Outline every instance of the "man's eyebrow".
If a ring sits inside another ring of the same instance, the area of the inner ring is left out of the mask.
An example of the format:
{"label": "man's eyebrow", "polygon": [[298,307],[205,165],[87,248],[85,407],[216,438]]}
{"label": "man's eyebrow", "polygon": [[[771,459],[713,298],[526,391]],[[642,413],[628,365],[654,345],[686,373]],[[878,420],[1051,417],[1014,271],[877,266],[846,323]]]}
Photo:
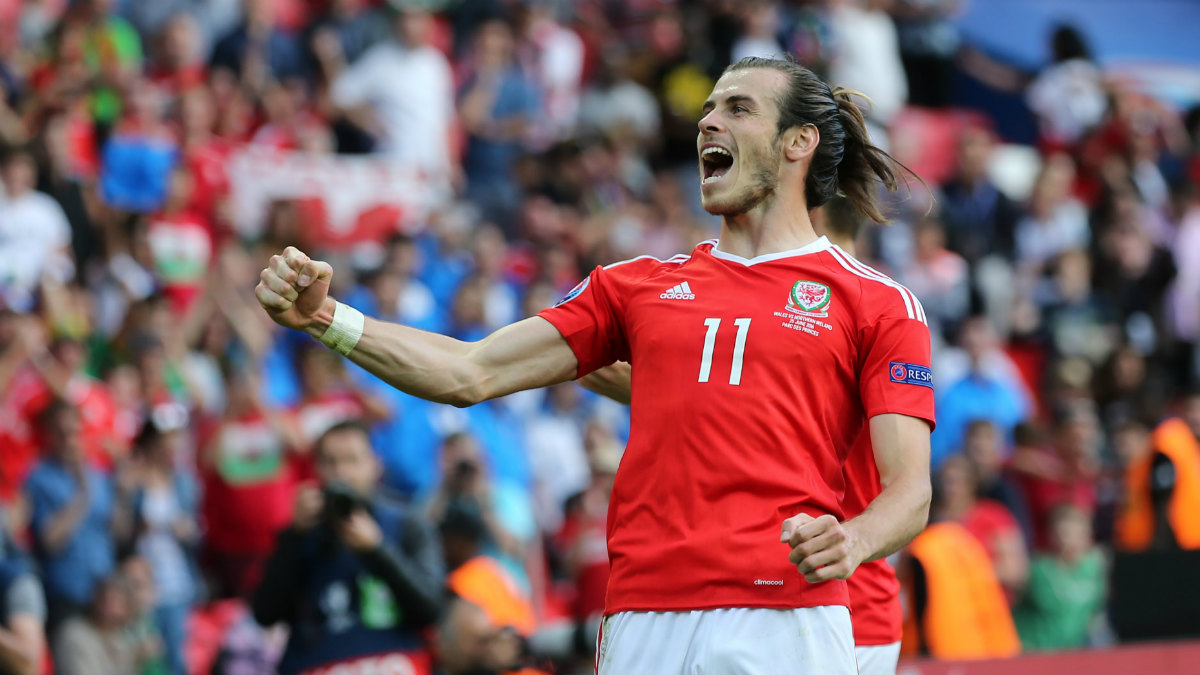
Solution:
{"label": "man's eyebrow", "polygon": [[[747,103],[753,105],[757,102],[751,96],[740,94],[735,94],[725,97],[724,102],[727,105],[742,103]],[[711,98],[702,105],[702,112],[707,113],[716,107],[716,104]]]}

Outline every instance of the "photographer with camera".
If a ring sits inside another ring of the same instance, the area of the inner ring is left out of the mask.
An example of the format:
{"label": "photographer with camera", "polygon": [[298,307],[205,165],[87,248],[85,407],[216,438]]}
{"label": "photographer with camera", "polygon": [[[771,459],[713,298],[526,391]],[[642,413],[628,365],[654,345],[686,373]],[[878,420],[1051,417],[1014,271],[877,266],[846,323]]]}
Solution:
{"label": "photographer with camera", "polygon": [[277,670],[281,675],[330,673],[430,673],[430,656],[420,633],[439,617],[443,577],[440,551],[430,531],[401,505],[384,499],[376,492],[381,468],[370,444],[368,430],[361,423],[350,421],[334,425],[318,439],[313,451],[320,487],[303,487],[297,495],[293,524],[279,535],[277,547],[268,562],[252,604],[256,620],[265,627],[282,621],[290,625],[289,641]]}

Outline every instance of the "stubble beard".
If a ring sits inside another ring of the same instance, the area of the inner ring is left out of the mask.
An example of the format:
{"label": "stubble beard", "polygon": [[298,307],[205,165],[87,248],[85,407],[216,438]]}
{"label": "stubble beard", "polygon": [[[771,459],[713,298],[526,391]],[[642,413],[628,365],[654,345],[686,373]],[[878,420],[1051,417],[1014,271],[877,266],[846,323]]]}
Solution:
{"label": "stubble beard", "polygon": [[751,173],[752,181],[738,193],[719,201],[712,201],[704,207],[709,214],[725,217],[741,215],[753,209],[774,195],[779,183],[778,169],[780,152],[778,148],[772,147],[757,161]]}

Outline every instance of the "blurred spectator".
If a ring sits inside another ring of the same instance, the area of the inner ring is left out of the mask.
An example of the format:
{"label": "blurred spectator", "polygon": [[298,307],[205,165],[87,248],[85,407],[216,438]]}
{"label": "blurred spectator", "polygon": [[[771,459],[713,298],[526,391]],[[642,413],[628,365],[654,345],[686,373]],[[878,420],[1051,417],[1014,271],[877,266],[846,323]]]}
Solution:
{"label": "blurred spectator", "polygon": [[539,96],[532,82],[515,61],[514,37],[508,24],[501,20],[492,20],[477,28],[469,76],[460,90],[458,103],[463,126],[468,135],[463,165],[467,180],[467,196],[481,208],[484,219],[498,224],[510,235],[516,235],[516,213],[520,196],[513,174],[513,168],[529,129],[538,122]]}
{"label": "blurred spectator", "polygon": [[[158,86],[173,100],[185,91],[202,86],[208,73],[204,59],[207,46],[197,18],[185,10],[170,16],[158,35],[158,40],[151,65],[147,69],[147,77]],[[152,3],[142,2],[146,6]]]}
{"label": "blurred spectator", "polygon": [[605,54],[595,81],[585,90],[580,108],[580,122],[582,129],[588,131],[597,130],[611,137],[623,137],[646,143],[654,142],[660,123],[660,111],[653,93],[634,79],[630,52],[623,45],[606,45]]}
{"label": "blurred spectator", "polygon": [[555,538],[557,547],[564,557],[565,570],[574,583],[574,597],[572,616],[581,635],[588,635],[602,616],[609,573],[607,542],[607,518],[609,502],[617,469],[620,461],[620,450],[612,440],[607,439],[593,446],[589,455],[590,480],[587,486],[568,500],[565,506],[566,513],[562,527]]}
{"label": "blurred spectator", "polygon": [[1027,215],[1017,223],[1017,261],[1029,272],[1036,275],[1057,255],[1071,249],[1087,248],[1090,242],[1087,213],[1082,204],[1070,195],[1075,173],[1074,162],[1065,154],[1056,154],[1047,158],[1034,184]]}
{"label": "blurred spectator", "polygon": [[143,610],[161,637],[165,648],[164,656],[168,672],[181,673],[188,671],[184,660],[185,626],[188,613],[200,592],[194,572],[192,556],[199,534],[197,519],[199,496],[195,477],[182,464],[180,453],[183,429],[170,427],[160,428],[152,422],[144,427],[138,439],[133,459],[134,465],[126,469],[133,475],[132,510],[135,527],[135,548],[151,579],[146,583],[152,596]]}
{"label": "blurred spectator", "polygon": [[204,284],[211,271],[215,245],[212,226],[198,214],[188,208],[193,192],[192,174],[180,165],[171,172],[166,198],[161,210],[149,218],[147,236],[156,274],[163,292],[170,302],[174,311],[182,315],[203,290]]}
{"label": "blurred spectator", "polygon": [[974,265],[985,257],[994,255],[1006,260],[1013,260],[1015,253],[1015,228],[1020,215],[1020,208],[993,184],[988,173],[994,146],[993,136],[987,129],[969,125],[960,134],[957,145],[957,172],[941,189],[940,205],[946,226],[948,247]]}
{"label": "blurred spectator", "polygon": [[483,552],[498,559],[512,576],[523,584],[528,584],[525,568],[528,546],[537,530],[531,500],[527,492],[510,478],[491,477],[500,467],[493,455],[486,465],[479,444],[474,437],[466,433],[451,433],[442,443],[440,465],[442,480],[435,493],[427,497],[426,512],[431,522],[439,523],[453,510],[462,508],[479,513],[486,525],[483,540]]}
{"label": "blurred spectator", "polygon": [[562,525],[563,509],[567,499],[583,490],[589,482],[588,459],[583,444],[583,432],[585,421],[580,404],[581,392],[570,382],[547,389],[541,410],[530,416],[527,428],[529,462],[534,474],[535,498],[538,505],[538,521],[543,531],[556,532]]}
{"label": "blurred spectator", "polygon": [[534,631],[537,624],[529,593],[492,557],[482,553],[487,527],[480,512],[469,503],[458,503],[448,511],[439,526],[446,555],[448,572],[446,586],[452,594],[482,608],[495,627],[511,630],[523,637],[529,637]]}
{"label": "blurred spectator", "polygon": [[452,599],[439,625],[437,633],[437,674],[442,675],[500,675],[504,673],[515,673],[530,674],[536,671],[522,668],[526,648],[521,636],[509,627],[496,625],[485,609],[470,601],[461,599]]}
{"label": "blurred spectator", "polygon": [[100,193],[105,203],[115,209],[140,213],[150,213],[160,208],[166,199],[170,186],[170,176],[177,160],[178,150],[175,140],[163,121],[163,102],[161,93],[147,82],[138,81],[132,85],[130,93],[125,99],[125,112],[115,126],[103,149],[100,183]]}
{"label": "blurred spectator", "polygon": [[1198,349],[1193,363],[1193,378],[1200,378],[1200,300],[1200,245],[1200,188],[1190,184],[1182,190],[1185,202],[1177,230],[1173,252],[1178,273],[1171,290],[1170,307],[1174,336]]}
{"label": "blurred spectator", "polygon": [[932,520],[957,522],[967,529],[984,548],[992,564],[996,579],[1004,590],[1008,602],[1012,604],[1024,588],[1029,572],[1029,558],[1021,530],[1011,512],[1001,503],[978,497],[979,486],[975,469],[970,460],[962,456],[954,456],[944,461],[936,483],[942,492],[938,513],[930,515]]}
{"label": "blurred spectator", "polygon": [[47,611],[46,601],[41,584],[7,530],[13,525],[9,522],[1,522],[0,531],[0,672],[15,675],[37,675],[44,672],[43,659],[46,646],[45,624]]}
{"label": "blurred spectator", "polygon": [[310,25],[305,44],[311,50],[319,65],[323,59],[343,59],[351,65],[376,44],[388,38],[386,17],[367,0],[330,0]]}
{"label": "blurred spectator", "polygon": [[143,60],[143,52],[140,38],[132,25],[116,13],[113,0],[83,0],[69,5],[65,22],[79,21],[84,31],[83,53],[89,68],[96,77],[90,103],[93,116],[98,123],[105,125],[113,123],[121,112],[122,104],[121,95],[129,85],[136,83]]}
{"label": "blurred spectator", "polygon": [[905,285],[919,297],[933,330],[942,330],[944,334],[954,334],[959,323],[966,315],[969,308],[970,279],[968,266],[961,256],[946,249],[945,244],[946,238],[944,228],[938,220],[929,217],[921,220],[917,225],[914,232],[915,244],[912,261],[899,275]]}
{"label": "blurred spectator", "polygon": [[375,150],[414,170],[446,174],[454,166],[451,148],[451,129],[455,118],[453,73],[446,57],[432,45],[433,17],[414,3],[404,3],[403,8],[392,16],[393,36],[374,46],[347,68],[329,39],[322,40],[317,56],[327,80],[331,82],[330,97],[334,106],[360,134],[366,133],[366,147],[342,148],[363,151]]}
{"label": "blurred spectator", "polygon": [[304,77],[308,69],[303,50],[296,36],[280,27],[275,16],[275,7],[278,3],[268,0],[244,0],[243,19],[234,29],[220,38],[213,51],[210,62],[213,70],[224,69],[231,73],[254,91],[262,91],[266,84],[273,79],[285,80],[292,77]]}
{"label": "blurred spectator", "polygon": [[982,499],[990,500],[1003,505],[1015,519],[1021,530],[1026,552],[1032,545],[1033,539],[1032,520],[1025,496],[1018,484],[1009,477],[1006,464],[1007,452],[1003,437],[993,422],[985,420],[975,420],[968,425],[964,441],[964,454],[971,464],[977,483],[977,495]]}
{"label": "blurred spectator", "polygon": [[1099,472],[1099,429],[1094,407],[1088,400],[1063,405],[1056,412],[1051,447],[1019,447],[1013,456],[1012,465],[1016,479],[1020,482],[1027,496],[1033,518],[1036,550],[1046,550],[1050,543],[1050,515],[1055,507],[1065,504],[1073,505],[1092,514],[1097,508],[1097,489],[1096,482]]}
{"label": "blurred spectator", "polygon": [[867,108],[870,138],[876,143],[887,142],[886,130],[891,120],[905,104],[908,93],[907,82],[900,54],[896,26],[888,12],[896,0],[834,0],[830,3],[829,18],[831,36],[835,49],[829,72],[829,81],[839,86],[860,91],[869,96],[870,104]]}
{"label": "blurred spectator", "polygon": [[908,82],[909,100],[914,105],[938,108],[950,106],[954,101],[955,59],[960,49],[961,39],[954,17],[963,4],[960,0],[896,0],[895,12],[900,50]]}
{"label": "blurred spectator", "polygon": [[1106,564],[1102,553],[1093,543],[1091,517],[1088,512],[1071,505],[1057,507],[1050,515],[1051,552],[1036,556],[1032,564],[1028,587],[1019,605],[1014,608],[1015,621],[1024,647],[1030,651],[1079,648],[1087,645],[1096,620],[1103,610],[1107,593]]}
{"label": "blurred spectator", "polygon": [[1101,121],[1107,109],[1107,98],[1101,73],[1093,59],[1081,33],[1073,26],[1063,25],[1056,28],[1051,39],[1051,64],[1037,76],[1028,89],[1026,99],[1029,106],[1039,118],[1043,142],[1050,148],[1064,149],[1072,147],[1093,127]]}
{"label": "blurred spectator", "polygon": [[[129,598],[130,608],[130,619],[125,631],[125,639],[132,643],[138,666],[137,675],[168,675],[188,672],[186,665],[182,662],[182,654],[178,654],[178,663],[169,656],[169,646],[165,645],[163,635],[155,617],[155,608],[159,604],[156,583],[157,579],[150,563],[144,558],[137,555],[130,555],[120,562],[119,574]],[[180,632],[178,638],[183,638],[182,623],[177,628]]]}
{"label": "blurred spectator", "polygon": [[50,634],[68,617],[82,611],[89,605],[97,588],[115,569],[114,536],[129,528],[114,500],[114,491],[110,481],[86,462],[82,445],[80,416],[74,406],[60,399],[54,399],[41,414],[39,424],[45,439],[45,459],[39,462],[26,482],[25,491],[31,510],[31,526],[35,552],[42,571],[50,611],[49,624]]}
{"label": "blurred spectator", "polygon": [[383,499],[376,490],[381,469],[371,447],[366,427],[349,421],[331,428],[318,440],[315,450],[320,487],[307,486],[298,493],[293,524],[281,534],[253,601],[255,617],[264,626],[284,621],[291,628],[287,648],[277,671],[284,675],[335,666],[352,669],[364,660],[395,660],[413,671],[428,670],[429,654],[422,644],[421,631],[435,621],[440,611],[439,586],[442,570],[435,541],[425,526],[399,505]]}
{"label": "blurred spectator", "polygon": [[291,521],[296,471],[293,449],[301,446],[299,435],[289,425],[280,411],[262,404],[259,378],[248,370],[226,372],[226,411],[198,459],[204,482],[205,556],[215,583],[217,597],[247,596],[257,583],[262,566],[273,548],[275,535]]}
{"label": "blurred spectator", "polygon": [[954,522],[937,522],[931,524],[909,544],[897,570],[906,596],[902,655],[925,655],[940,659],[975,659],[1011,657],[1019,653],[1021,646],[1003,591],[995,576],[985,550],[965,528]]}
{"label": "blurred spectator", "polygon": [[1084,250],[1072,249],[1058,254],[1048,266],[1051,276],[1039,299],[1043,305],[1044,327],[1050,338],[1050,344],[1059,356],[1082,358],[1096,366],[1112,352],[1119,333],[1111,303],[1107,303],[1093,292],[1091,259]]}
{"label": "blurred spectator", "polygon": [[1186,398],[1182,417],[1171,417],[1161,423],[1152,433],[1151,442],[1138,449],[1126,468],[1126,502],[1117,522],[1116,545],[1125,551],[1191,549],[1200,549],[1200,390],[1195,390]]}
{"label": "blurred spectator", "polygon": [[133,640],[129,632],[135,618],[133,599],[126,582],[120,575],[114,574],[99,581],[96,586],[94,597],[86,614],[74,616],[66,621],[52,639],[52,648],[56,671],[61,675],[128,675],[139,672],[148,654],[138,654],[138,643]]}
{"label": "blurred spectator", "polygon": [[290,415],[305,452],[309,451],[317,439],[329,429],[342,422],[352,420],[371,422],[388,419],[391,413],[386,403],[378,397],[353,386],[348,376],[345,361],[332,352],[312,342],[299,350],[298,368],[301,384],[301,399]]}
{"label": "blurred spectator", "polygon": [[531,127],[532,147],[536,149],[564,139],[574,132],[580,109],[580,99],[585,51],[584,44],[577,34],[559,21],[560,3],[555,0],[536,0],[523,4],[523,14],[519,12],[518,56],[534,79],[541,94],[542,111],[539,116],[545,123]]}
{"label": "blurred spectator", "polygon": [[73,118],[66,114],[56,114],[47,119],[43,128],[38,151],[41,156],[41,164],[38,183],[39,189],[59,203],[71,229],[70,240],[78,277],[90,271],[93,264],[100,262],[102,239],[89,202],[91,195],[89,182],[96,170],[95,165],[85,166],[74,156],[80,149],[72,137]]}
{"label": "blurred spectator", "polygon": [[20,146],[0,154],[0,176],[4,190],[0,198],[0,301],[10,308],[25,312],[33,309],[35,293],[45,273],[61,282],[69,280],[75,274],[71,247],[71,227],[61,207],[49,195],[35,190],[37,167],[33,154]]}
{"label": "blurred spectator", "polygon": [[968,370],[959,380],[939,383],[938,396],[938,425],[932,436],[932,465],[935,471],[946,457],[960,452],[968,425],[975,420],[990,420],[1009,440],[1015,425],[1030,416],[1031,408],[1026,393],[1004,366],[1007,362],[997,348],[995,331],[985,317],[971,317],[964,322],[960,331],[960,341],[969,361]]}
{"label": "blurred spectator", "polygon": [[730,55],[730,63],[749,56],[773,58],[783,55],[782,46],[776,34],[776,30],[779,23],[779,4],[771,0],[752,0],[740,6],[741,34],[733,45]]}

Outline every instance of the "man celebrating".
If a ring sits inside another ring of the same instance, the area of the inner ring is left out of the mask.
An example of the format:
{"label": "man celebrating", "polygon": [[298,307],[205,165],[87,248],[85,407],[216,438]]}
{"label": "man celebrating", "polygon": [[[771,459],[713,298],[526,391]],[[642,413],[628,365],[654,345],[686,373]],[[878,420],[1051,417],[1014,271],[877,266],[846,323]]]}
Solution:
{"label": "man celebrating", "polygon": [[[874,199],[876,183],[897,187],[890,157],[871,145],[850,92],[832,90],[808,70],[791,62],[748,57],[727,68],[705,105],[698,138],[703,206],[723,218],[721,238],[663,262],[647,256],[597,269],[556,306],[471,344],[374,320],[326,296],[333,269],[291,247],[272,258],[255,293],[276,323],[307,332],[404,392],[460,407],[512,392],[573,379],[620,359],[632,363],[632,430],[611,497],[608,531],[611,574],[598,652],[599,673],[857,673],[845,580],[861,563],[895,552],[921,529],[927,518],[929,434],[933,419],[929,336],[922,309],[913,294],[816,235],[807,213],[841,191],[869,218],[884,220]],[[842,523],[842,463],[864,424],[868,424],[882,491],[860,515]]]}

